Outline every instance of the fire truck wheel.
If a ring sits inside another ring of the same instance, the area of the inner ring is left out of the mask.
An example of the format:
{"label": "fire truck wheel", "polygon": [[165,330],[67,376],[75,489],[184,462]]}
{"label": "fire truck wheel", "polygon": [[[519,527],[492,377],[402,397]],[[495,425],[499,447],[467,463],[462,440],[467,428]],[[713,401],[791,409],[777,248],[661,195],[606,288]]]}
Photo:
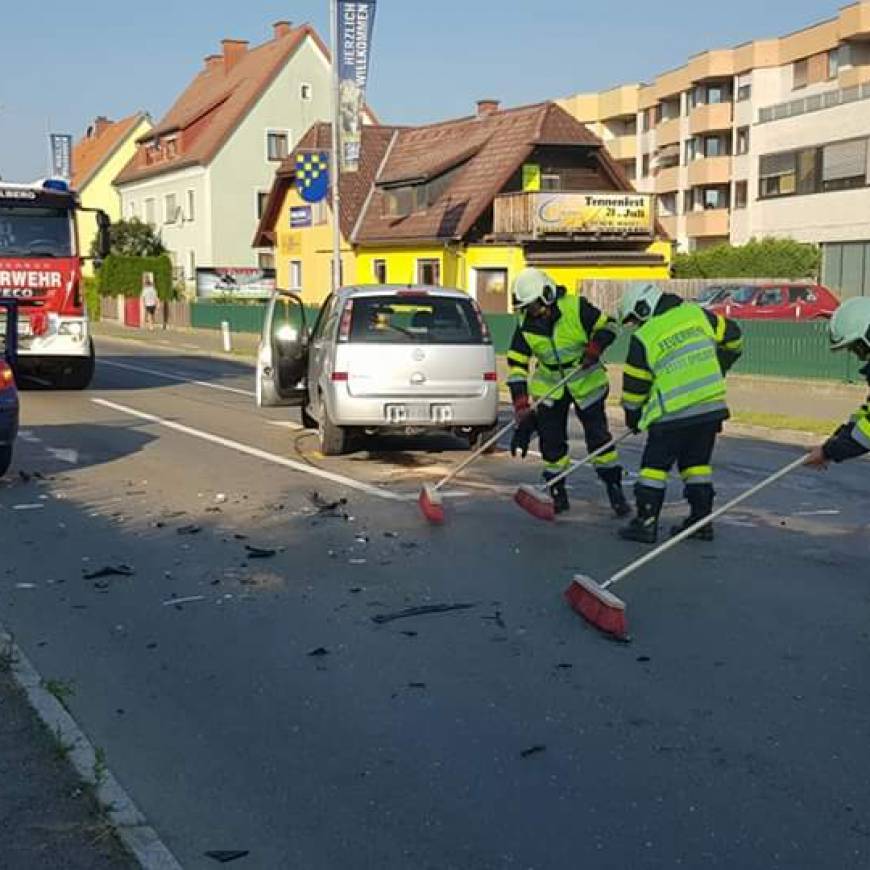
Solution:
{"label": "fire truck wheel", "polygon": [[8,470],[11,464],[13,451],[12,445],[4,445],[0,447],[0,477],[3,477]]}
{"label": "fire truck wheel", "polygon": [[70,361],[60,375],[58,385],[61,389],[70,390],[84,390],[90,385],[95,369],[95,353],[93,344],[91,341],[89,357]]}

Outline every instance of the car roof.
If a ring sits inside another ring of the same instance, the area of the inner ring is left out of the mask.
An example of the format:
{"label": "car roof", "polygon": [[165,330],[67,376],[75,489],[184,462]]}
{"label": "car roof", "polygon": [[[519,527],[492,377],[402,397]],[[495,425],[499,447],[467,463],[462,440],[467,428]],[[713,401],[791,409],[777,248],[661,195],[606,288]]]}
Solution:
{"label": "car roof", "polygon": [[338,295],[343,298],[357,298],[374,297],[404,294],[418,292],[422,295],[428,295],[443,298],[455,298],[467,300],[471,300],[470,294],[457,289],[438,286],[415,284],[372,284],[370,285],[352,285],[338,289]]}

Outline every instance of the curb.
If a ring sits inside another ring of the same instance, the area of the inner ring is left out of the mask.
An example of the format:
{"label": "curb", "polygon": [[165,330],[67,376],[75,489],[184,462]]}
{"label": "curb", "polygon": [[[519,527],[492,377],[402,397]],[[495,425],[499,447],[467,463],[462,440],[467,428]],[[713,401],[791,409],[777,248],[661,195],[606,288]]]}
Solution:
{"label": "curb", "polygon": [[204,356],[209,358],[238,363],[252,367],[256,366],[256,353],[226,353],[219,350],[184,348],[174,345],[158,344],[135,336],[118,335],[108,332],[102,332],[97,330],[92,333],[95,337],[107,340],[129,343],[155,350],[171,351],[186,356]]}
{"label": "curb", "polygon": [[144,870],[183,870],[182,866],[165,845],[110,770],[106,770],[97,777],[95,773],[99,766],[94,747],[69,713],[52,694],[44,688],[42,679],[35,668],[14,641],[13,636],[0,625],[0,644],[11,654],[11,674],[18,686],[24,691],[31,706],[49,731],[71,748],[67,756],[81,779],[93,787],[98,800],[121,841]]}

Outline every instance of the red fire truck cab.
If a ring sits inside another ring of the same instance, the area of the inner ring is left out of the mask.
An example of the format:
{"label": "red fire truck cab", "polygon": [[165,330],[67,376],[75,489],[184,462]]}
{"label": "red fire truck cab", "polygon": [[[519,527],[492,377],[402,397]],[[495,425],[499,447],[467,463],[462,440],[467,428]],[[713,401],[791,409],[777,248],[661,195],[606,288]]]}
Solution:
{"label": "red fire truck cab", "polygon": [[14,184],[0,181],[0,298],[15,299],[18,309],[18,368],[21,375],[35,378],[50,386],[65,389],[85,389],[92,379],[95,362],[94,346],[90,333],[82,280],[82,263],[88,253],[79,250],[78,215],[84,211],[94,212],[97,220],[99,259],[109,252],[109,218],[103,211],[82,208],[76,193],[63,180],[49,179],[31,184]]}

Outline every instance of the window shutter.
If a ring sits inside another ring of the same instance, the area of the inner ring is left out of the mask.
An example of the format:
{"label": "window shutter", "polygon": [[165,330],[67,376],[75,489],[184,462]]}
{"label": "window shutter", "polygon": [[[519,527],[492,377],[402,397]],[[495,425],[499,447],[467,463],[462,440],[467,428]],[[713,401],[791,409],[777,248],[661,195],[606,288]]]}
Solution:
{"label": "window shutter", "polygon": [[867,171],[867,140],[854,140],[852,141],[835,143],[825,146],[823,152],[823,181],[830,181],[865,176]]}
{"label": "window shutter", "polygon": [[760,162],[760,175],[763,177],[769,177],[789,174],[795,172],[795,152],[785,152],[783,153],[773,154],[762,156]]}

